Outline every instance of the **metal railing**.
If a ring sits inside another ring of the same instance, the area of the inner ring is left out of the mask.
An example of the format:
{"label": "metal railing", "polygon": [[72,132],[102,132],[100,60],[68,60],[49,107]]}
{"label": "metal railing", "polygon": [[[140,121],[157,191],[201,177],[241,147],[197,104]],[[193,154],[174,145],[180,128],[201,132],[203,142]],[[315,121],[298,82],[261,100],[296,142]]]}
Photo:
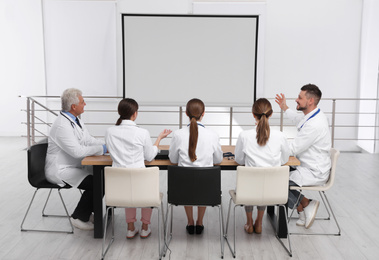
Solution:
{"label": "metal railing", "polygon": [[[322,110],[329,118],[333,148],[336,141],[370,141],[377,142],[378,114],[377,104],[379,99],[337,98],[322,98]],[[21,122],[27,126],[27,146],[29,147],[36,142],[36,138],[47,137],[48,133],[48,129],[54,121],[60,110],[60,97],[56,96],[30,96],[22,98],[26,98],[26,117],[26,122]],[[251,114],[251,106],[244,106],[218,107],[207,106],[206,111],[207,117],[212,117],[208,115],[224,115],[223,122],[219,123],[219,121],[207,123],[207,126],[223,128],[227,128],[228,135],[220,135],[220,138],[227,141],[230,146],[237,138],[238,131],[234,131],[234,127],[251,127],[252,120],[243,120],[238,122],[234,119],[239,115],[246,114]],[[148,128],[160,126],[165,127],[182,128],[183,124],[186,119],[184,110],[185,106],[140,105],[139,114],[154,115],[150,118],[160,117],[159,123],[143,122],[137,123]],[[91,107],[96,106],[96,108],[86,109],[85,114],[89,114],[110,113],[117,116],[117,103],[123,97],[109,97],[85,96],[87,104],[92,103]],[[282,111],[274,113],[269,125],[279,127],[281,131],[295,129],[295,126],[291,123],[287,123]],[[97,116],[96,121],[84,120],[88,127],[109,127],[114,125],[114,121],[107,121],[109,116],[101,117]],[[363,112],[359,112],[359,105],[363,102],[374,102],[375,106],[374,111]],[[358,128],[368,128],[373,129],[373,137],[367,138],[358,137]],[[360,115],[370,116],[374,118],[374,123],[364,125],[357,123]],[[337,123],[339,117],[345,117],[350,115],[349,124]],[[335,131],[339,129],[344,129],[351,132],[347,138]],[[337,109],[337,103],[343,103],[350,102],[351,104],[340,110]],[[171,118],[176,117],[175,122],[163,122],[171,114]],[[109,102],[113,106],[110,110],[103,104]],[[327,103],[331,103],[331,109],[327,109]],[[287,98],[287,101],[293,101],[295,98]],[[274,99],[270,99],[274,107]],[[352,110],[346,112],[346,107]],[[102,135],[94,136],[99,137],[103,137]]]}

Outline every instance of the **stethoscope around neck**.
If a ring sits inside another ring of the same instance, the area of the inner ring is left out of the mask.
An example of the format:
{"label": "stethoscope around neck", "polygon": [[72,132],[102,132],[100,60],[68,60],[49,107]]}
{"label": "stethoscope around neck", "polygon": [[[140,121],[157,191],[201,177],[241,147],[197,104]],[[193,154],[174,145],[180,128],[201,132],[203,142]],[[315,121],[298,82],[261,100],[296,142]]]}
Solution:
{"label": "stethoscope around neck", "polygon": [[83,129],[77,125],[74,121],[71,120],[71,118],[67,117],[64,113],[60,112],[62,116],[66,118],[70,123],[72,127],[78,131],[78,126],[82,132],[83,130]]}
{"label": "stethoscope around neck", "polygon": [[[200,126],[204,128],[206,127],[202,124],[203,123],[198,122],[197,121],[198,126]],[[191,125],[189,124],[186,126],[189,127]]]}

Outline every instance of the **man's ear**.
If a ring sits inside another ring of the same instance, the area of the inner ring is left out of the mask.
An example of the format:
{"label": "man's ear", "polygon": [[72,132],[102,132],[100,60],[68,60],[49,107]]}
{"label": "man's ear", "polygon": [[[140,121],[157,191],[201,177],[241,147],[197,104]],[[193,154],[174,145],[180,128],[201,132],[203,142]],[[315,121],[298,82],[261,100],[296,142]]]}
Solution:
{"label": "man's ear", "polygon": [[315,100],[314,97],[310,97],[308,100],[308,102],[310,105],[314,105],[315,104]]}

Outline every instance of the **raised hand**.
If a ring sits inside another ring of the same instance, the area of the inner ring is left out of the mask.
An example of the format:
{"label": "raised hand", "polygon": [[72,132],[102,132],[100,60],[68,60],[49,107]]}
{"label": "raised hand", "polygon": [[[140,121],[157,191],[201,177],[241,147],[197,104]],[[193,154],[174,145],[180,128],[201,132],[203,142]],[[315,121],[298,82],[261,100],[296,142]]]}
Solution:
{"label": "raised hand", "polygon": [[286,103],[286,99],[284,94],[280,93],[280,96],[278,93],[275,98],[275,102],[279,105],[281,109],[285,111],[289,108]]}

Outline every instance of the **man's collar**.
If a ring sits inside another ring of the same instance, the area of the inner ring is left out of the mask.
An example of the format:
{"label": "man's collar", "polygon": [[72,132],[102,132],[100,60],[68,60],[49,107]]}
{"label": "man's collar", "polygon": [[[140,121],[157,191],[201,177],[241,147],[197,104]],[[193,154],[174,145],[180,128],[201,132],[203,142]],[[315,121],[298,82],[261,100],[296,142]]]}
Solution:
{"label": "man's collar", "polygon": [[63,111],[61,112],[68,116],[74,121],[75,121],[76,117],[74,115],[67,111]]}
{"label": "man's collar", "polygon": [[316,113],[319,108],[317,106],[316,108],[304,116],[304,118],[309,118],[310,117],[315,113]]}

